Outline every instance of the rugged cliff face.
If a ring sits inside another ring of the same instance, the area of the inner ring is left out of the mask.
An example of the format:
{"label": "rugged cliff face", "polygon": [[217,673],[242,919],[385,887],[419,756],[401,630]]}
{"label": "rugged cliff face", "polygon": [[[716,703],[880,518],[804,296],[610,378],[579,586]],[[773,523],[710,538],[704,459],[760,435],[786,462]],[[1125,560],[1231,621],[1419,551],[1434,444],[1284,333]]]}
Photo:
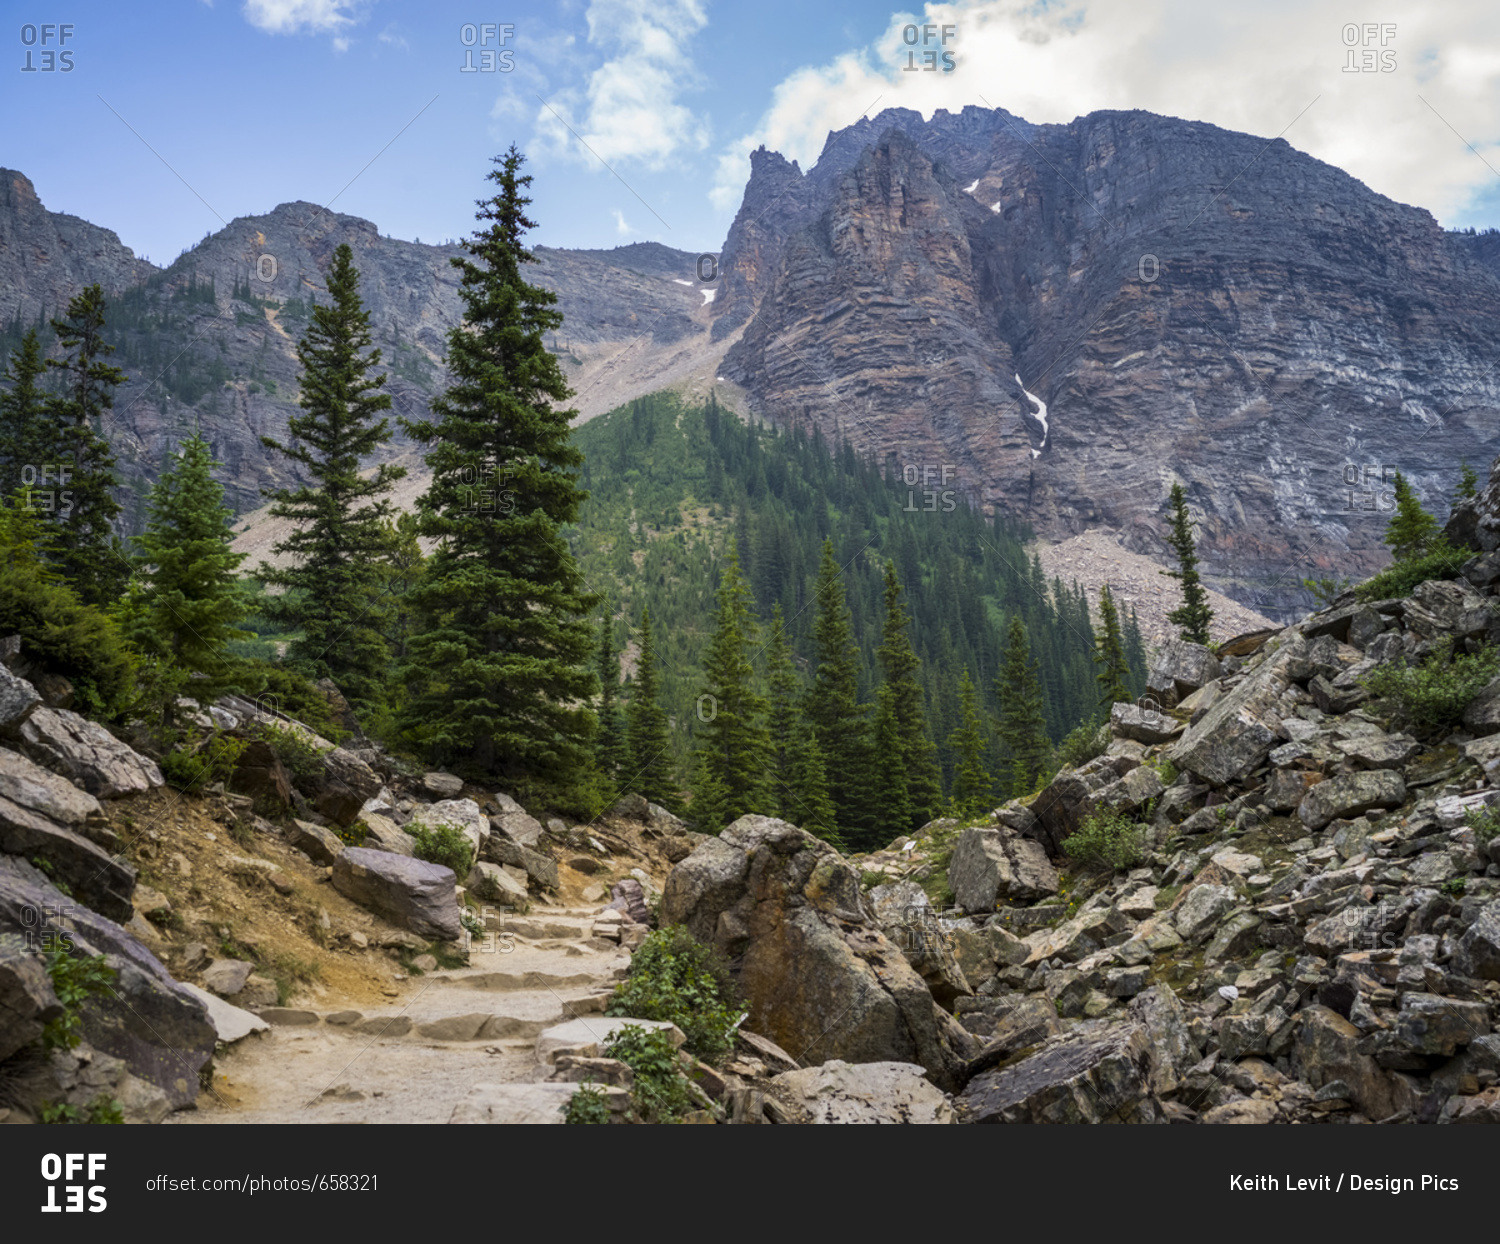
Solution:
{"label": "rugged cliff face", "polygon": [[743,204],[725,246],[715,332],[747,324],[722,367],[772,419],[813,424],[900,464],[952,468],[951,478],[982,504],[1003,507],[1059,538],[1099,525],[1120,529],[1128,548],[1163,556],[1165,495],[1181,479],[1201,520],[1201,551],[1215,587],[1277,617],[1305,601],[1300,578],[1362,576],[1381,564],[1391,476],[1399,468],[1441,513],[1462,459],[1488,461],[1500,440],[1500,381],[1492,351],[1500,331],[1500,287],[1491,238],[1445,234],[1426,212],[1392,202],[1286,144],[1140,112],[1093,113],[1064,126],[1032,126],[1003,112],[970,108],[929,121],[895,109],[832,136],[810,172],[758,151]]}

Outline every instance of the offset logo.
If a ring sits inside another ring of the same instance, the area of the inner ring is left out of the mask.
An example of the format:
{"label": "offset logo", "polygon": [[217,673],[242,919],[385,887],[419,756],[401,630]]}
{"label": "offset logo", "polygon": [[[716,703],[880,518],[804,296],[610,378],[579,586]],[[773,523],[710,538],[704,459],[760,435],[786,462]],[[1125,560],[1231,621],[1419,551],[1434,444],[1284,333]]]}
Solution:
{"label": "offset logo", "polygon": [[[102,1213],[107,1207],[104,1185],[95,1182],[106,1166],[106,1155],[102,1153],[69,1153],[62,1155],[51,1153],[42,1156],[41,1171],[45,1184],[46,1200],[40,1207],[41,1213],[76,1212]],[[80,1178],[87,1170],[87,1183]]]}
{"label": "offset logo", "polygon": [[21,72],[71,72],[75,67],[73,60],[74,52],[63,47],[74,38],[74,23],[54,24],[50,23],[38,24],[28,23],[20,26],[20,39],[25,50],[23,63],[20,67]]}

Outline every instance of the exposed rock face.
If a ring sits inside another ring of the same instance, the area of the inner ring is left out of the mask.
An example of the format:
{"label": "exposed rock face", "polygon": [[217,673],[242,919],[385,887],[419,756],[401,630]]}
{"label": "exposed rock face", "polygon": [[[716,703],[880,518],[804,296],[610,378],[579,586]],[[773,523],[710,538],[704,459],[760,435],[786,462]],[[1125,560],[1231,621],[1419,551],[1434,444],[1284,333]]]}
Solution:
{"label": "exposed rock face", "polygon": [[948,937],[942,928],[927,896],[915,882],[905,881],[876,887],[868,893],[868,901],[882,930],[901,950],[907,961],[921,974],[939,1005],[951,1009],[956,998],[973,992]]}
{"label": "exposed rock face", "polygon": [[65,777],[98,798],[109,799],[148,791],[165,784],[157,763],[136,752],[103,727],[71,711],[42,707],[31,713],[18,730],[20,746],[25,753],[45,767]]}
{"label": "exposed rock face", "polygon": [[342,894],[421,936],[457,941],[462,932],[455,889],[456,879],[451,869],[406,856],[363,848],[348,848],[334,862],[333,884]]}
{"label": "exposed rock face", "polygon": [[780,1074],[773,1083],[790,1092],[814,1124],[951,1124],[955,1114],[947,1095],[924,1078],[923,1068],[911,1064],[883,1062],[852,1065],[840,1060],[831,1060],[819,1066]]}
{"label": "exposed rock face", "polygon": [[1148,1091],[1153,1075],[1153,1050],[1145,1027],[1135,1024],[1119,1024],[1096,1033],[1070,1032],[1052,1038],[1033,1054],[1008,1067],[982,1073],[972,1079],[958,1100],[966,1121],[978,1123],[1058,1123],[1151,1122],[1156,1109]]}
{"label": "exposed rock face", "polygon": [[[1096,525],[1120,529],[1128,547],[1167,559],[1166,493],[1179,480],[1202,518],[1199,549],[1210,584],[1282,620],[1305,596],[1300,577],[1369,573],[1384,561],[1382,483],[1364,484],[1369,464],[1320,431],[1334,410],[1365,443],[1408,444],[1403,470],[1430,502],[1449,493],[1453,462],[1492,458],[1500,431],[1500,375],[1488,350],[1500,324],[1500,281],[1460,237],[1444,234],[1428,213],[1392,202],[1286,144],[1141,112],[1095,112],[1065,125],[1033,125],[1003,112],[969,108],[930,119],[896,108],[831,135],[816,166],[805,172],[771,152],[755,152],[743,203],[724,247],[715,333],[746,326],[722,367],[770,418],[849,437],[860,451],[900,463],[951,463],[957,487],[1058,537]],[[1045,429],[1023,387],[1047,406]],[[1289,205],[1318,201],[1315,221]],[[1409,368],[1391,369],[1394,342]]]}
{"label": "exposed rock face", "polygon": [[772,818],[746,815],[716,838],[705,841],[669,875],[663,894],[662,920],[680,924],[741,962],[737,975],[750,1012],[747,1023],[805,1061],[918,1062],[938,1087],[951,1087],[968,1049],[969,1040],[935,1004],[927,985],[876,925],[862,900],[857,876],[830,847],[809,833]]}
{"label": "exposed rock face", "polygon": [[963,833],[954,849],[948,872],[948,881],[959,907],[971,913],[991,913],[999,902],[1028,903],[1057,892],[1061,880],[1039,843],[1019,836],[1010,831],[973,828]]}

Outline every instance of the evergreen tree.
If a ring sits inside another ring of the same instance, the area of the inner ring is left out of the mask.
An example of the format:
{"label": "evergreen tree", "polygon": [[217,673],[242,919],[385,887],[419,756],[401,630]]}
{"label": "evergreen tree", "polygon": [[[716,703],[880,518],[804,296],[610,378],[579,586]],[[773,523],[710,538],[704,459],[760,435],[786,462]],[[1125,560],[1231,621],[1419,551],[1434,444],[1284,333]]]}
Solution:
{"label": "evergreen tree", "polygon": [[1168,621],[1180,627],[1180,638],[1203,645],[1210,643],[1209,625],[1214,615],[1200,579],[1193,535],[1193,525],[1188,513],[1185,493],[1180,483],[1174,483],[1170,496],[1172,511],[1172,527],[1168,542],[1178,555],[1179,570],[1159,572],[1179,580],[1184,604],[1168,615]]}
{"label": "evergreen tree", "polygon": [[147,531],[137,539],[136,577],[121,609],[126,629],[137,649],[197,676],[186,683],[187,690],[201,703],[210,703],[234,684],[233,663],[225,657],[227,644],[249,636],[235,625],[246,609],[235,571],[246,556],[232,551],[231,511],[223,505],[223,487],[212,474],[217,466],[208,443],[198,433],[181,444],[181,456],[165,470],[149,493]]}
{"label": "evergreen tree", "polygon": [[731,547],[720,582],[718,625],[703,658],[704,688],[699,704],[712,703],[712,711],[701,732],[702,771],[709,773],[722,794],[725,824],[747,813],[766,813],[772,808],[766,781],[772,751],[765,721],[766,702],[754,689],[755,673],[750,654],[755,642],[756,625],[751,606],[751,595],[740,572],[738,553]]}
{"label": "evergreen tree", "polygon": [[[554,790],[572,787],[591,763],[596,720],[590,703],[597,693],[591,614],[601,599],[589,591],[561,529],[576,520],[585,494],[576,476],[584,458],[571,439],[571,410],[556,407],[572,395],[558,361],[547,349],[544,338],[562,325],[555,294],[522,280],[522,265],[537,262],[522,240],[535,223],[525,215],[531,178],[518,172],[525,159],[513,145],[487,176],[499,189],[479,204],[478,219],[488,223],[462,245],[470,257],[456,257],[465,319],[449,333],[447,365],[455,380],[431,405],[433,419],[403,423],[414,437],[430,446],[425,458],[434,478],[420,505],[422,533],[439,540],[415,599],[426,620],[404,674],[411,689],[405,720],[410,732],[440,757],[460,757],[479,772],[504,774]],[[491,490],[502,492],[505,504],[485,508]],[[476,479],[485,493],[476,500]]]}
{"label": "evergreen tree", "polygon": [[274,621],[302,632],[288,648],[288,661],[315,678],[331,677],[358,713],[377,711],[384,703],[389,651],[384,633],[389,625],[388,579],[381,565],[392,553],[388,491],[406,470],[381,464],[369,479],[361,476],[360,462],[391,438],[388,422],[377,414],[392,407],[384,373],[371,375],[381,362],[381,350],[363,353],[370,346],[369,314],[363,307],[349,244],[339,245],[326,278],[330,303],[316,305],[296,352],[303,369],[299,405],[305,413],[289,419],[290,444],[262,436],[262,443],[303,467],[314,483],[300,488],[268,491],[272,514],[297,524],[273,551],[290,559],[280,570],[264,563],[258,573],[264,583],[289,589],[285,595],[268,599],[266,612]]}
{"label": "evergreen tree", "polygon": [[425,563],[418,537],[418,518],[414,513],[403,512],[383,523],[383,532],[388,552],[379,564],[382,582],[381,594],[385,627],[383,636],[391,656],[397,662],[406,659],[408,646],[415,624],[415,618],[410,599],[411,594],[421,580]]}
{"label": "evergreen tree", "polygon": [[55,429],[49,416],[48,396],[38,382],[47,369],[35,327],[26,331],[19,347],[12,352],[8,368],[0,374],[0,383],[6,383],[11,387],[0,391],[0,458],[6,469],[0,480],[0,495],[9,496],[23,485],[23,475],[38,478],[44,465],[57,466],[58,453],[54,446]]}
{"label": "evergreen tree", "polygon": [[1038,776],[1044,771],[1050,752],[1050,744],[1046,731],[1041,690],[1031,658],[1025,629],[1019,617],[1013,617],[1010,624],[1007,645],[996,681],[997,697],[1000,705],[999,734],[1008,763],[1009,795],[1016,798],[1029,794]]}
{"label": "evergreen tree", "polygon": [[830,791],[842,836],[859,850],[874,846],[868,811],[871,799],[871,751],[866,706],[858,702],[858,656],[853,637],[852,619],[831,539],[824,539],[815,594],[817,607],[814,635],[817,663],[813,682],[804,698],[804,711],[812,726],[828,770]]}
{"label": "evergreen tree", "polygon": [[1130,700],[1135,701],[1144,691],[1148,671],[1145,648],[1134,603],[1132,603],[1130,614],[1124,625],[1124,649],[1128,667],[1130,671]]}
{"label": "evergreen tree", "polygon": [[1473,468],[1466,461],[1461,464],[1461,478],[1455,489],[1451,502],[1452,506],[1456,507],[1464,501],[1475,499],[1478,494],[1478,477]]}
{"label": "evergreen tree", "polygon": [[620,672],[619,654],[614,645],[614,623],[607,603],[601,614],[596,663],[601,692],[598,714],[600,727],[595,746],[595,765],[602,778],[612,788],[617,788],[629,756],[623,720],[618,703]]}
{"label": "evergreen tree", "polygon": [[976,692],[969,671],[965,667],[960,684],[959,724],[949,736],[949,745],[953,748],[957,763],[951,802],[955,815],[964,818],[980,815],[992,806],[993,779],[985,767],[984,759],[988,749],[988,741],[979,709]]}
{"label": "evergreen tree", "polygon": [[798,703],[798,683],[789,638],[786,631],[781,605],[778,601],[773,607],[767,651],[766,672],[768,693],[767,718],[769,746],[768,772],[773,805],[778,817],[797,823],[796,792],[792,782],[792,766],[794,739],[802,716]]}
{"label": "evergreen tree", "polygon": [[[929,734],[922,687],[919,678],[921,666],[909,635],[909,619],[901,599],[902,587],[893,561],[886,561],[884,581],[885,613],[881,644],[877,652],[886,685],[891,690],[898,751],[890,753],[877,743],[877,755],[889,758],[899,756],[907,791],[911,823],[900,828],[914,831],[937,814],[943,796],[935,746]],[[888,822],[894,824],[887,803],[879,805]]]}
{"label": "evergreen tree", "polygon": [[1118,613],[1109,584],[1101,586],[1099,596],[1100,628],[1096,635],[1096,647],[1095,660],[1100,668],[1097,676],[1103,709],[1106,715],[1114,703],[1130,701],[1129,687],[1130,673],[1126,659]]}
{"label": "evergreen tree", "polygon": [[671,773],[668,717],[660,705],[660,677],[652,634],[649,609],[642,614],[640,649],[631,700],[628,711],[628,766],[620,787],[622,791],[641,794],[647,799],[675,812],[681,808]]}
{"label": "evergreen tree", "polygon": [[1434,550],[1442,538],[1442,531],[1434,517],[1425,511],[1404,476],[1398,470],[1394,480],[1396,511],[1389,523],[1383,542],[1390,546],[1396,561],[1401,562],[1417,559]]}
{"label": "evergreen tree", "polygon": [[825,761],[811,725],[799,712],[795,723],[789,753],[789,796],[780,813],[782,818],[819,837],[841,851],[847,846],[839,831],[837,813],[830,792]]}
{"label": "evergreen tree", "polygon": [[122,508],[112,495],[117,484],[114,455],[99,426],[113,406],[114,389],[125,380],[123,371],[104,361],[115,349],[103,341],[105,298],[97,283],[71,299],[64,319],[50,322],[66,357],[47,360],[47,366],[62,373],[60,389],[48,402],[49,419],[56,431],[56,448],[71,477],[60,485],[56,514],[59,535],[55,544],[59,567],[85,604],[104,605],[118,601],[128,580],[129,562],[113,525]]}
{"label": "evergreen tree", "polygon": [[896,693],[887,682],[878,690],[877,709],[874,721],[874,743],[876,756],[882,760],[874,768],[874,806],[878,813],[879,837],[889,840],[897,835],[911,832],[914,820],[922,823],[931,818],[914,816],[909,790],[908,774],[902,759],[904,741],[900,724]]}

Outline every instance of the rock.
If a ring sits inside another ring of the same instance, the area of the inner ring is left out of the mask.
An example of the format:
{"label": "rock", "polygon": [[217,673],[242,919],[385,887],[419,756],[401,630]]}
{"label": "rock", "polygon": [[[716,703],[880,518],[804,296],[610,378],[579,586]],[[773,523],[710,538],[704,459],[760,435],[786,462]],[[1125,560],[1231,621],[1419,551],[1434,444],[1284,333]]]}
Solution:
{"label": "rock", "polygon": [[1479,736],[1492,735],[1500,731],[1500,678],[1496,678],[1488,684],[1464,710],[1462,721],[1465,729]]}
{"label": "rock", "polygon": [[1205,940],[1238,902],[1238,897],[1230,887],[1212,884],[1200,884],[1194,886],[1181,897],[1172,917],[1175,928],[1184,940],[1192,945]]}
{"label": "rock", "polygon": [[544,1064],[553,1062],[559,1051],[566,1050],[572,1055],[593,1058],[601,1057],[603,1048],[617,1032],[629,1025],[665,1031],[669,1034],[674,1045],[680,1048],[686,1042],[686,1036],[679,1028],[667,1021],[615,1017],[589,1016],[549,1027],[538,1036],[536,1044],[537,1061]]}
{"label": "rock", "polygon": [[1192,773],[1215,786],[1221,786],[1256,769],[1280,741],[1278,731],[1281,721],[1278,702],[1291,684],[1289,665],[1306,653],[1306,641],[1295,632],[1283,632],[1279,648],[1212,705],[1200,720],[1190,726],[1168,755],[1177,768]]}
{"label": "rock", "polygon": [[976,990],[993,977],[1001,967],[1016,965],[1025,961],[1030,952],[1026,944],[1001,926],[992,923],[980,929],[956,929],[951,934],[956,959],[965,979]]}
{"label": "rock", "polygon": [[1358,1052],[1361,1034],[1358,1028],[1326,1006],[1314,1004],[1302,1008],[1294,1018],[1292,1061],[1302,1079],[1316,1090],[1332,1080],[1342,1080],[1347,1084],[1360,1111],[1372,1121],[1379,1122],[1394,1113],[1391,1083],[1372,1057]]}
{"label": "rock", "polygon": [[42,698],[33,684],[11,672],[4,665],[0,665],[0,736],[13,737],[23,723],[42,703]]}
{"label": "rock", "polygon": [[506,811],[490,818],[490,824],[493,831],[522,846],[534,849],[539,842],[544,831],[540,823],[518,807],[513,811]]}
{"label": "rock", "polygon": [[298,789],[310,798],[318,811],[339,826],[348,826],[358,819],[363,805],[381,791],[381,781],[372,768],[346,748],[333,747],[320,753],[320,768],[305,779],[299,775],[294,779]]}
{"label": "rock", "polygon": [[1028,903],[1057,893],[1061,879],[1039,843],[1005,830],[971,828],[963,832],[953,850],[947,876],[958,906],[971,913],[988,913],[994,911],[998,901]]}
{"label": "rock", "polygon": [[221,997],[232,997],[241,992],[254,969],[254,964],[245,961],[224,959],[216,959],[202,972],[201,977],[204,988]]}
{"label": "rock", "polygon": [[1171,639],[1166,642],[1152,664],[1148,675],[1147,686],[1148,693],[1171,696],[1171,704],[1162,700],[1161,707],[1165,709],[1173,707],[1184,697],[1220,677],[1221,669],[1219,660],[1208,647],[1180,639]]}
{"label": "rock", "polygon": [[1425,1055],[1452,1055],[1475,1039],[1485,1036],[1490,1030],[1488,1008],[1484,1003],[1451,999],[1425,992],[1410,992],[1402,995],[1392,1035],[1393,1042],[1408,1050]]}
{"label": "rock", "polygon": [[1086,1123],[1150,1121],[1156,1116],[1148,1098],[1153,1069],[1151,1043],[1145,1027],[1136,1023],[1120,1023],[1099,1031],[1066,1032],[1048,1040],[1038,1050],[1010,1066],[980,1073],[969,1082],[958,1099],[964,1121],[979,1123]]}
{"label": "rock", "polygon": [[1150,1090],[1159,1097],[1176,1091],[1182,1080],[1199,1059],[1199,1052],[1190,1034],[1187,1017],[1179,1000],[1169,985],[1158,984],[1139,993],[1129,1002],[1128,1011],[1132,1019],[1144,1028],[1153,1053],[1149,1083]]}
{"label": "rock", "polygon": [[1114,733],[1118,736],[1146,744],[1157,744],[1167,742],[1183,729],[1182,724],[1166,714],[1117,701],[1111,709],[1110,724]]}
{"label": "rock", "polygon": [[362,813],[359,821],[365,828],[366,833],[362,844],[365,848],[414,857],[415,842],[412,836],[385,815],[372,812]]}
{"label": "rock", "polygon": [[413,1027],[412,1019],[405,1015],[371,1017],[357,1022],[352,1026],[355,1032],[371,1037],[396,1039],[407,1035]]}
{"label": "rock", "polygon": [[1298,819],[1310,829],[1321,829],[1336,819],[1353,817],[1373,808],[1393,808],[1401,806],[1406,797],[1406,786],[1401,774],[1393,770],[1366,770],[1332,777],[1311,787],[1297,808]]}
{"label": "rock", "polygon": [[386,917],[399,926],[419,935],[457,941],[462,932],[455,890],[456,879],[451,869],[409,857],[365,848],[347,848],[333,864],[333,885],[344,896]]}
{"label": "rock", "polygon": [[787,1091],[816,1124],[949,1124],[954,1122],[954,1112],[948,1096],[925,1079],[922,1066],[896,1062],[877,1062],[852,1065],[841,1060],[832,1060],[819,1066],[777,1075],[772,1083]]}
{"label": "rock", "polygon": [[423,775],[422,780],[423,790],[441,800],[457,799],[461,794],[464,784],[462,779],[449,773],[431,772]]}
{"label": "rock", "polygon": [[668,875],[660,913],[664,923],[679,924],[741,963],[739,979],[751,1025],[799,1058],[853,1062],[917,1062],[940,1088],[952,1084],[973,1040],[936,1006],[928,986],[872,920],[864,904],[858,877],[833,848],[807,832],[773,818],[746,815],[700,846]]}
{"label": "rock", "polygon": [[188,983],[182,983],[181,987],[198,999],[207,1011],[209,1020],[216,1032],[218,1042],[222,1044],[232,1044],[256,1032],[268,1030],[269,1025],[263,1018],[230,1003],[208,991]]}
{"label": "rock", "polygon": [[[534,1083],[478,1084],[471,1089],[467,1097],[456,1105],[449,1120],[449,1124],[499,1124],[520,1125],[565,1123],[563,1111],[579,1087],[575,1083]],[[624,1115],[630,1108],[630,1093],[622,1088],[604,1085],[601,1089],[611,1115]]]}
{"label": "rock", "polygon": [[634,1073],[629,1065],[619,1060],[605,1058],[560,1054],[554,1060],[554,1070],[549,1078],[553,1081],[574,1083],[587,1082],[611,1085],[627,1089],[633,1085]]}
{"label": "rock", "polygon": [[286,834],[286,839],[290,845],[301,851],[316,863],[331,866],[345,848],[345,844],[337,835],[322,827],[308,822],[294,819],[291,827]]}
{"label": "rock", "polygon": [[1500,982],[1500,899],[1494,899],[1482,906],[1469,926],[1458,940],[1455,956],[1455,967],[1469,977]]}
{"label": "rock", "polygon": [[[970,995],[972,990],[925,893],[914,881],[905,881],[875,887],[866,895],[884,935],[900,948],[907,961],[923,978],[939,1005],[949,1009],[957,997]],[[1039,851],[1035,843],[1027,844]]]}
{"label": "rock", "polygon": [[543,887],[555,890],[559,883],[558,867],[556,861],[499,833],[491,833],[487,839],[483,854],[484,858],[494,863],[519,867],[525,870],[529,877]]}
{"label": "rock", "polygon": [[101,726],[71,711],[43,707],[35,709],[20,725],[17,736],[20,749],[32,759],[100,799],[147,792],[165,783],[157,763],[140,755]]}
{"label": "rock", "polygon": [[68,940],[75,955],[102,955],[116,975],[111,991],[80,1004],[84,1035],[92,1046],[123,1060],[130,1072],[163,1090],[174,1109],[192,1104],[198,1093],[198,1071],[211,1056],[216,1036],[201,1003],[173,979],[150,951],[113,921],[63,896],[37,869],[21,859],[0,858],[0,934],[37,934],[37,913],[44,913],[43,931]]}
{"label": "rock", "polygon": [[64,1009],[53,988],[49,973],[39,951],[34,949],[33,930],[27,929],[23,932],[0,933],[0,1063],[41,1036],[45,1025],[60,1017]]}
{"label": "rock", "polygon": [[1247,911],[1231,915],[1219,926],[1204,952],[1204,962],[1208,964],[1241,957],[1253,949],[1259,942],[1262,922],[1259,916]]}
{"label": "rock", "polygon": [[102,812],[96,797],[81,790],[69,780],[52,772],[20,753],[0,748],[0,797],[61,826],[80,829],[89,818]]}
{"label": "rock", "polygon": [[525,883],[516,879],[501,866],[485,861],[481,861],[473,867],[466,880],[465,884],[478,898],[497,902],[509,906],[523,906],[528,901],[528,891]]}
{"label": "rock", "polygon": [[253,738],[248,740],[237,759],[231,782],[232,789],[250,796],[259,805],[268,805],[277,810],[289,807],[293,801],[293,787],[291,774],[271,744],[263,739]]}
{"label": "rock", "polygon": [[469,866],[479,859],[490,836],[489,822],[475,802],[469,799],[452,799],[417,808],[404,826],[406,833],[414,835],[420,827],[430,831],[444,825],[457,828],[469,842],[471,849]]}
{"label": "rock", "polygon": [[1275,1122],[1278,1116],[1277,1104],[1272,1100],[1242,1098],[1213,1107],[1199,1116],[1198,1124],[1236,1124],[1263,1125]]}
{"label": "rock", "polygon": [[611,889],[611,900],[608,908],[620,912],[633,923],[645,926],[649,920],[649,911],[647,906],[645,893],[640,881],[634,878],[628,878],[614,884]]}

